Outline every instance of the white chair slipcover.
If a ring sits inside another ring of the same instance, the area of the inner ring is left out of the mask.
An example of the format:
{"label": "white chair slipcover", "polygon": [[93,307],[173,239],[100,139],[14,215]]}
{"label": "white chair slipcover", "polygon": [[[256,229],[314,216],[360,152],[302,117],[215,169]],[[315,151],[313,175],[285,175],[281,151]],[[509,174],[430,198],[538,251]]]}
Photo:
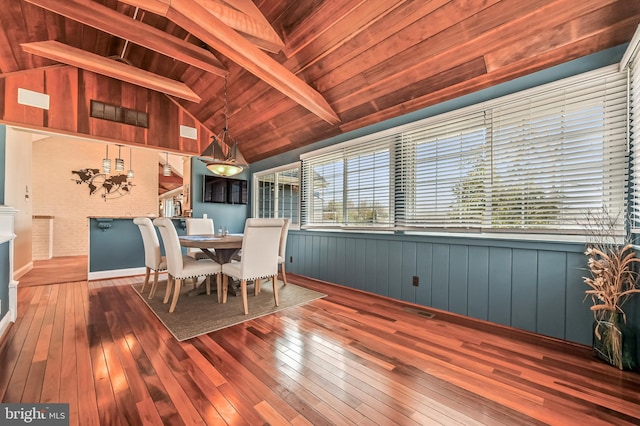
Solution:
{"label": "white chair slipcover", "polygon": [[152,222],[150,218],[146,217],[136,217],[134,222],[139,228],[142,237],[145,254],[145,268],[146,266],[145,280],[139,293],[142,293],[149,281],[150,275],[150,271],[154,270],[154,277],[148,298],[153,299],[157,287],[159,271],[163,271],[167,269],[167,265],[165,256],[161,256],[161,252],[159,240]]}
{"label": "white chair slipcover", "polygon": [[207,289],[207,294],[210,294],[210,275],[216,275],[217,292],[220,292],[221,278],[220,279],[221,265],[210,259],[206,259],[198,261],[191,257],[183,255],[175,227],[169,218],[161,217],[153,221],[154,225],[158,227],[160,231],[164,245],[167,262],[168,279],[167,290],[165,294],[164,303],[168,302],[171,292],[171,284],[174,283],[173,298],[168,312],[174,312],[180,294],[180,290],[183,280],[203,276],[207,277],[206,283]]}
{"label": "white chair slipcover", "polygon": [[284,221],[280,219],[247,219],[245,223],[241,258],[239,262],[226,263],[222,265],[223,281],[223,303],[226,303],[228,275],[240,280],[244,314],[248,314],[247,281],[256,281],[256,290],[260,279],[269,277],[272,279],[275,305],[279,305],[277,289],[278,260],[280,239]]}

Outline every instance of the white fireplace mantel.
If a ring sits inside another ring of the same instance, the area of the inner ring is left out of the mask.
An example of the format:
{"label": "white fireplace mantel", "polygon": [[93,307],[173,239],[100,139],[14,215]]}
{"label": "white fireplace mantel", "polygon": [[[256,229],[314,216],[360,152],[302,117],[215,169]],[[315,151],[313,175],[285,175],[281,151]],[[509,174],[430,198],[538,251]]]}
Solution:
{"label": "white fireplace mantel", "polygon": [[9,269],[8,273],[9,281],[8,285],[9,289],[8,312],[4,317],[0,318],[0,336],[2,336],[11,323],[16,321],[17,313],[17,290],[18,282],[13,279],[14,241],[16,236],[14,230],[14,222],[15,216],[18,210],[10,206],[0,205],[0,244],[9,244]]}

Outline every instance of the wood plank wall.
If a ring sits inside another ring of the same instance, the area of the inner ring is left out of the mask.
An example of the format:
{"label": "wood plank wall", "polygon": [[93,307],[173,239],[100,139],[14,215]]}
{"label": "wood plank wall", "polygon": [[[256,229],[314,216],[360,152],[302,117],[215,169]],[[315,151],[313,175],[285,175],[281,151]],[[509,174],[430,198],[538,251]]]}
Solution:
{"label": "wood plank wall", "polygon": [[[417,304],[591,346],[593,317],[589,308],[592,303],[584,298],[586,286],[581,278],[587,273],[583,244],[530,242],[523,241],[446,237],[431,237],[297,231],[290,231],[287,246],[286,271]],[[640,298],[635,298],[625,308],[632,323],[640,329]],[[419,278],[418,288],[412,285],[413,275]]]}
{"label": "wood plank wall", "polygon": [[[127,145],[140,146],[196,155],[200,155],[211,142],[212,133],[169,97],[167,95],[69,66],[56,66],[28,71],[6,74],[0,77],[0,98],[5,100],[0,105],[0,122],[30,128],[83,136]],[[149,115],[149,129],[90,117],[90,100],[96,100],[109,104],[145,112]],[[50,110],[46,110],[18,104],[17,99],[18,87],[50,95]],[[179,132],[180,125],[195,127],[198,132],[198,139],[194,140],[180,137]]]}

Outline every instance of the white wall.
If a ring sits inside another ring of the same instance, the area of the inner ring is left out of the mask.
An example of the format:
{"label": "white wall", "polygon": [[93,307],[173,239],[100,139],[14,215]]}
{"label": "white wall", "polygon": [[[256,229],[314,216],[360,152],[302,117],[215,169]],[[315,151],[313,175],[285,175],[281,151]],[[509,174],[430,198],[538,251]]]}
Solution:
{"label": "white wall", "polygon": [[32,193],[32,164],[31,160],[32,152],[32,141],[30,133],[20,131],[7,127],[6,132],[5,194],[5,204],[18,210],[15,219],[15,226],[14,231],[17,237],[14,242],[14,276],[17,278],[30,270],[32,266],[32,216],[33,212]]}
{"label": "white wall", "polygon": [[[33,215],[53,216],[53,257],[83,255],[88,253],[88,216],[130,216],[151,215],[158,216],[158,151],[134,148],[132,152],[132,164],[135,174],[134,185],[129,194],[120,196],[103,198],[105,191],[101,189],[90,195],[89,186],[85,183],[76,183],[78,176],[71,171],[89,168],[101,169],[102,160],[105,156],[105,144],[62,136],[52,136],[33,142]],[[109,157],[112,161],[112,174],[115,174],[115,158],[118,153],[117,145],[109,144]],[[121,156],[125,161],[125,171],[117,174],[125,173],[129,168],[129,146],[121,148]],[[95,180],[99,185],[103,180]]]}

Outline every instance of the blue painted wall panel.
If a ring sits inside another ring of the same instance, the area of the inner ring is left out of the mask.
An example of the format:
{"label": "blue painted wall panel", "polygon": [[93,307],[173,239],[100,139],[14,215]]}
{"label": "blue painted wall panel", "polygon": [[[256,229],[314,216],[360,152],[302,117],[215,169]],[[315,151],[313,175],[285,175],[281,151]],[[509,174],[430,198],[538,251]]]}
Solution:
{"label": "blue painted wall panel", "polygon": [[463,315],[467,315],[468,291],[468,246],[456,245],[452,245],[450,249],[449,280],[450,278],[449,299],[449,311]]}
{"label": "blue painted wall panel", "polygon": [[489,321],[508,326],[511,322],[511,283],[512,272],[511,268],[512,262],[512,250],[508,248],[495,247],[491,247],[489,254],[489,298],[488,319]]}
{"label": "blue painted wall panel", "polygon": [[401,299],[408,302],[415,303],[417,287],[413,286],[413,276],[417,274],[416,256],[417,244],[413,242],[403,242],[402,259],[401,291]]}
{"label": "blue painted wall panel", "polygon": [[566,257],[566,253],[550,251],[539,251],[538,309],[538,322],[536,331],[541,334],[552,336],[565,335],[566,297],[566,268],[567,264]]}
{"label": "blue painted wall panel", "polygon": [[389,250],[388,271],[389,283],[387,296],[400,300],[402,297],[401,281],[402,273],[402,242],[393,240],[389,242]]}
{"label": "blue painted wall panel", "polygon": [[425,306],[432,306],[432,300],[431,296],[432,292],[432,244],[428,243],[418,243],[417,246],[416,253],[417,263],[416,274],[419,278],[420,283],[416,293],[416,303]]}
{"label": "blue painted wall panel", "polygon": [[469,246],[469,258],[468,269],[469,273],[468,294],[469,300],[467,306],[467,315],[471,317],[483,320],[488,320],[489,292],[489,248],[485,247]]}
{"label": "blue painted wall panel", "polygon": [[444,310],[449,310],[449,268],[450,256],[449,251],[450,245],[440,244],[433,244],[433,255],[432,290],[432,303],[433,307]]}
{"label": "blue painted wall panel", "polygon": [[345,278],[347,269],[351,269],[347,265],[347,259],[346,238],[334,238],[336,241],[336,262],[334,263],[335,277],[333,282],[338,283],[344,283]]}
{"label": "blue painted wall panel", "polygon": [[376,276],[379,271],[377,263],[377,241],[373,239],[366,239],[365,242],[365,268],[363,288],[366,291],[375,293],[376,289]]}
{"label": "blue painted wall panel", "polygon": [[514,249],[513,254],[512,285],[512,313],[511,326],[530,331],[535,332],[537,323],[536,314],[537,298],[538,264],[537,251],[529,250]]}
{"label": "blue painted wall panel", "polygon": [[591,303],[590,299],[585,300],[585,291],[588,287],[584,282],[582,277],[587,276],[587,258],[581,253],[567,253],[567,259],[566,272],[567,276],[566,283],[566,307],[565,311],[566,325],[566,339],[571,341],[584,342],[588,342],[591,338],[591,330],[581,326],[583,324],[588,323],[593,320],[593,315],[590,309]]}
{"label": "blue painted wall panel", "polygon": [[356,258],[356,240],[352,238],[348,238],[342,237],[345,241],[346,246],[347,262],[346,273],[342,284],[353,288],[357,288],[355,279],[357,268],[355,264]]}
{"label": "blue painted wall panel", "polygon": [[376,275],[376,289],[374,293],[382,295],[389,295],[389,274],[388,270],[389,260],[389,241],[383,240],[379,242],[376,254],[376,264],[379,272]]}

